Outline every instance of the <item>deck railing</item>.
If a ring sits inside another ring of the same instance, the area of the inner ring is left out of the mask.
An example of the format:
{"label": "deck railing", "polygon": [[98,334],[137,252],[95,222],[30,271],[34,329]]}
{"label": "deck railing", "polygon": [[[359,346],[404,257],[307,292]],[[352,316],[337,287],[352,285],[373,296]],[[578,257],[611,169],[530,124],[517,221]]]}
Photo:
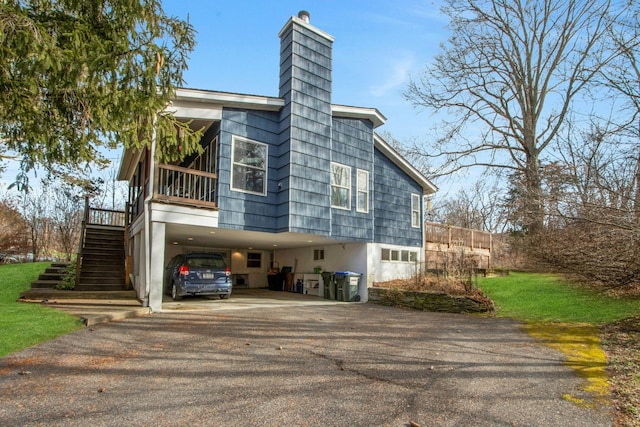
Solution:
{"label": "deck railing", "polygon": [[217,174],[165,164],[159,164],[157,167],[157,178],[155,189],[154,198],[166,201],[216,207]]}
{"label": "deck railing", "polygon": [[113,226],[124,227],[126,224],[126,212],[121,210],[116,210],[96,208],[89,207],[87,213],[87,224],[96,225]]}
{"label": "deck railing", "polygon": [[478,230],[429,222],[425,222],[425,242],[430,243],[436,243],[446,245],[450,248],[457,247],[464,247],[476,249],[486,249],[491,250],[491,233]]}

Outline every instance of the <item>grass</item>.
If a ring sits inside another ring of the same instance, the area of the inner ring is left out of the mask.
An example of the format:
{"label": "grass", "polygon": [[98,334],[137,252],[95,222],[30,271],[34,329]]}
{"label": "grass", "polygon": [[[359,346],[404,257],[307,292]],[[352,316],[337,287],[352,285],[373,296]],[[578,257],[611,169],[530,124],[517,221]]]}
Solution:
{"label": "grass", "polygon": [[28,263],[21,264],[0,265],[0,357],[68,333],[83,327],[81,321],[76,317],[42,305],[25,303],[16,301],[22,292],[30,288],[30,283],[40,275],[50,263]]}
{"label": "grass", "polygon": [[640,312],[640,299],[622,299],[614,298],[592,291],[571,285],[558,276],[545,274],[512,273],[506,276],[479,279],[479,286],[485,294],[491,298],[496,305],[498,315],[528,321],[561,322],[575,322],[595,324],[608,323],[636,315]]}

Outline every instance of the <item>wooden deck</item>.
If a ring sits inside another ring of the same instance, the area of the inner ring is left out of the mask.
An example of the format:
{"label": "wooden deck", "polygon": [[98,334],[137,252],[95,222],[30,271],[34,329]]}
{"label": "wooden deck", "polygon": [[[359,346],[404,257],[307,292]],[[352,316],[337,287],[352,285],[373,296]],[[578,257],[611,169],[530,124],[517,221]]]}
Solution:
{"label": "wooden deck", "polygon": [[456,262],[470,263],[481,269],[491,269],[492,237],[491,233],[483,231],[429,222],[425,222],[425,260],[427,269],[442,269],[451,263]]}

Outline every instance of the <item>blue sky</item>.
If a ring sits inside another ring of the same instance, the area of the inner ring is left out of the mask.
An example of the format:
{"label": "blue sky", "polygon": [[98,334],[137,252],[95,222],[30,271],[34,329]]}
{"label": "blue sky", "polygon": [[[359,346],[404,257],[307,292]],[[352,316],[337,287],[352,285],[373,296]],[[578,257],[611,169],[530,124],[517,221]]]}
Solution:
{"label": "blue sky", "polygon": [[202,0],[164,0],[165,13],[189,20],[197,31],[197,46],[191,56],[188,70],[185,75],[186,87],[273,96],[278,96],[279,60],[279,32],[289,18],[302,10],[309,11],[311,24],[335,37],[333,49],[333,103],[378,108],[388,119],[386,124],[380,129],[391,133],[397,139],[425,137],[428,129],[428,116],[415,110],[402,96],[411,75],[417,75],[434,56],[440,43],[444,41],[446,21],[439,15],[439,7],[432,0],[341,0],[300,0],[267,1],[236,0],[232,2],[217,2]]}
{"label": "blue sky", "polygon": [[[387,123],[377,131],[390,133],[395,139],[427,141],[433,123],[428,114],[415,109],[401,96],[411,76],[417,76],[437,53],[439,44],[446,40],[446,19],[440,15],[438,2],[429,0],[236,0],[227,2],[206,0],[162,0],[166,14],[189,20],[197,32],[197,45],[190,56],[189,67],[184,76],[185,87],[270,96],[278,96],[279,62],[279,32],[290,17],[303,10],[310,12],[310,23],[334,37],[333,54],[333,103],[347,105],[377,108],[387,119]],[[6,183],[16,176],[18,164],[10,164],[1,179]],[[119,151],[107,154],[116,168],[120,155]]]}

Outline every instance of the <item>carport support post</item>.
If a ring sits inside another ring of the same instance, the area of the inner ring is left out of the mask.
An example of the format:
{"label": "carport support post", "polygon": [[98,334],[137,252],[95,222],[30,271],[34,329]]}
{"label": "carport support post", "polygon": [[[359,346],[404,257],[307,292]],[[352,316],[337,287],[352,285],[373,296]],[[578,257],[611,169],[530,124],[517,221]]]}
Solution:
{"label": "carport support post", "polygon": [[152,311],[161,311],[162,307],[163,291],[164,260],[165,246],[165,222],[151,222],[150,249],[148,260],[150,277],[148,278],[149,282],[149,306]]}

